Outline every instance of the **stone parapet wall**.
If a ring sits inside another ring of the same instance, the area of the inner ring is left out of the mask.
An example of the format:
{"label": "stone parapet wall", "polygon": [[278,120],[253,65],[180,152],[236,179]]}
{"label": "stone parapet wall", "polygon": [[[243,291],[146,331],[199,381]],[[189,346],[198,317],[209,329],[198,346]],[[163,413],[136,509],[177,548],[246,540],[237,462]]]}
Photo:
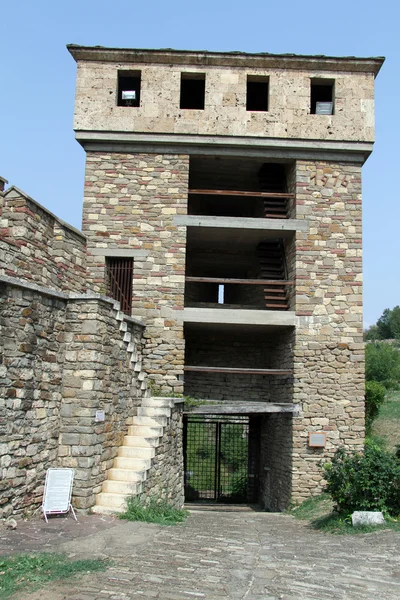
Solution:
{"label": "stone parapet wall", "polygon": [[[99,490],[128,426],[129,418],[134,415],[147,388],[141,360],[143,326],[134,320],[123,316],[109,299],[78,295],[74,297],[33,286],[25,282],[11,282],[4,277],[0,282],[1,306],[0,367],[0,516],[25,513],[38,507],[42,499],[46,468],[58,466],[74,467],[75,479],[73,492],[74,504],[77,508],[88,508],[94,504],[95,493]],[[95,422],[96,411],[105,411],[105,421]]]}
{"label": "stone parapet wall", "polygon": [[159,499],[161,498],[167,500],[169,504],[176,508],[181,509],[184,503],[184,475],[183,452],[183,407],[184,399],[175,400],[171,416],[167,425],[164,430],[160,445],[156,449],[155,457],[152,460],[152,465],[147,478],[143,485],[143,490],[140,496],[143,500],[153,497]]}
{"label": "stone parapet wall", "polygon": [[0,194],[0,274],[23,279],[39,285],[49,287],[54,290],[82,292],[85,288],[86,262],[85,256],[86,250],[86,240],[82,233],[57,218],[53,214],[17,188],[11,187],[4,194]]}
{"label": "stone parapet wall", "polygon": [[[362,331],[362,261],[361,238],[361,168],[353,164],[297,161],[296,219],[308,219],[310,226],[309,233],[298,232],[296,239],[296,310],[298,317],[294,355],[294,402],[299,403],[301,410],[293,425],[293,497],[297,501],[320,491],[323,481],[319,463],[321,458],[329,458],[339,445],[361,450],[364,438],[364,347]],[[326,431],[327,443],[325,450],[308,448],[307,439],[309,431]]]}
{"label": "stone parapet wall", "polygon": [[184,301],[186,227],[174,225],[174,215],[187,213],[187,201],[189,157],[185,155],[129,154],[97,152],[87,152],[83,229],[88,241],[88,284],[93,291],[103,293],[105,288],[105,256],[130,253],[134,260],[133,293],[132,311],[134,315],[143,318],[145,325],[144,368],[158,390],[182,392],[182,384],[178,377],[183,374],[184,348],[182,317]]}

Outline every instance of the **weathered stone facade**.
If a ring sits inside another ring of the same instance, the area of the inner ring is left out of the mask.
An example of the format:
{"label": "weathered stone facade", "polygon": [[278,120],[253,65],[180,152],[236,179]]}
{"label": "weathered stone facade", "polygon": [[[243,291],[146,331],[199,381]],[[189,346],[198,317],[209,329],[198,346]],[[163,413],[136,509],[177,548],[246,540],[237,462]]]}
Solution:
{"label": "weathered stone facade", "polygon": [[85,288],[86,266],[86,240],[83,234],[54,215],[19,189],[13,186],[0,195],[0,274],[25,279],[39,285],[48,287],[54,290],[83,292]]}
{"label": "weathered stone facade", "polygon": [[[294,355],[294,399],[302,408],[301,415],[293,420],[293,494],[300,499],[320,490],[322,481],[319,463],[322,456],[329,457],[339,445],[362,449],[364,434],[364,350],[362,324],[361,168],[355,164],[297,161],[296,218],[310,221],[309,234],[298,233],[296,241],[296,313],[299,317]],[[306,443],[308,431],[327,431],[327,446],[324,451],[308,448]]]}
{"label": "weathered stone facade", "polygon": [[144,355],[144,367],[157,390],[179,393],[183,391],[179,376],[183,375],[184,349],[182,314],[184,299],[186,227],[174,225],[174,215],[186,214],[188,181],[188,157],[183,155],[126,154],[97,152],[87,154],[83,227],[88,243],[88,284],[94,292],[104,291],[105,273],[105,259],[111,252],[117,255],[127,252],[134,258],[134,276],[132,314],[143,319],[146,325]]}
{"label": "weathered stone facade", "polygon": [[[1,284],[1,330],[0,401],[1,463],[0,510],[2,515],[15,514],[34,509],[41,502],[46,468],[57,466],[71,467],[75,469],[74,504],[77,508],[91,508],[128,426],[129,418],[135,414],[146,389],[145,377],[141,364],[143,325],[121,314],[110,299],[91,296],[73,296],[55,292],[3,277]],[[96,422],[96,411],[104,411],[104,422]]]}
{"label": "weathered stone facade", "polygon": [[147,478],[143,485],[143,490],[139,496],[144,502],[151,497],[157,499],[161,498],[168,501],[168,503],[178,509],[182,508],[184,501],[183,445],[183,399],[175,399],[174,405],[172,409],[171,417],[164,431],[160,445],[155,449],[155,456],[152,460],[152,465]]}

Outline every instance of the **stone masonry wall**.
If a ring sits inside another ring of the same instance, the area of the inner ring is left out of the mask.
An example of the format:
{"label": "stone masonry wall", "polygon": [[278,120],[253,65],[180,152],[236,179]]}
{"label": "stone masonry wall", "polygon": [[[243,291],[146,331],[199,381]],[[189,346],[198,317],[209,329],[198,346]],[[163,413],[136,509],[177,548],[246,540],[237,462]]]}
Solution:
{"label": "stone masonry wall", "polygon": [[[132,132],[175,134],[188,134],[202,136],[237,136],[292,139],[309,139],[374,141],[374,77],[373,73],[290,69],[282,61],[281,68],[260,68],[251,62],[251,57],[239,67],[227,65],[211,66],[209,56],[200,54],[196,64],[173,64],[176,59],[174,55],[169,56],[166,64],[151,64],[152,58],[149,54],[147,65],[136,61],[132,52],[132,62],[98,61],[94,62],[80,60],[78,64],[75,107],[74,129],[79,131]],[[335,114],[330,116],[310,114],[310,81],[313,77],[335,79],[334,94]],[[190,110],[180,109],[181,72],[205,74],[205,110]],[[118,69],[141,71],[141,94],[140,107],[117,107]],[[246,111],[246,82],[248,74],[269,77],[269,111]]]}
{"label": "stone masonry wall", "polygon": [[62,396],[63,363],[65,356],[65,338],[66,299],[47,297],[32,290],[14,287],[0,282],[1,311],[0,316],[0,482],[0,517],[19,512],[28,512],[39,505],[42,498],[46,469],[57,465],[60,412]]}
{"label": "stone masonry wall", "polygon": [[151,496],[168,500],[168,503],[176,508],[181,509],[184,503],[183,447],[183,399],[175,400],[171,417],[168,424],[165,428],[161,443],[156,449],[155,457],[152,460],[152,466],[147,479],[143,484],[143,491],[141,495],[143,499],[147,499]]}
{"label": "stone masonry wall", "polygon": [[[28,512],[36,508],[41,503],[46,471],[49,467],[62,466],[75,468],[73,503],[78,509],[92,506],[121,440],[126,433],[129,420],[134,414],[146,389],[145,375],[141,367],[141,358],[143,326],[119,312],[111,300],[80,295],[72,297],[62,293],[46,290],[25,282],[11,281],[0,277],[1,328],[0,351],[0,517]],[[105,422],[95,422],[96,411],[105,411]]]}
{"label": "stone masonry wall", "polygon": [[[362,332],[362,264],[361,237],[361,180],[360,167],[354,164],[297,161],[296,219],[308,219],[310,226],[309,233],[297,233],[296,244],[296,311],[298,318],[294,356],[294,401],[300,404],[300,413],[293,423],[293,498],[299,501],[308,496],[319,492],[323,483],[319,461],[330,457],[339,445],[361,450],[364,437],[364,348]],[[307,438],[309,431],[326,431],[327,445],[325,450],[308,448]]]}
{"label": "stone masonry wall", "polygon": [[264,508],[269,511],[281,511],[288,508],[291,498],[291,474],[292,446],[292,415],[287,413],[280,414],[272,414],[262,417],[260,431],[260,501]]}
{"label": "stone masonry wall", "polygon": [[23,279],[57,290],[82,292],[85,288],[85,277],[86,271],[85,264],[86,240],[82,233],[59,219],[23,192],[12,186],[4,194],[0,194],[0,274]]}
{"label": "stone masonry wall", "polygon": [[174,225],[173,219],[175,214],[187,214],[188,169],[189,161],[186,155],[127,154],[96,152],[87,152],[83,228],[88,240],[88,281],[92,291],[101,292],[104,288],[105,277],[104,270],[106,256],[130,253],[134,258],[133,303],[133,315],[143,318],[146,325],[144,355],[144,368],[158,389],[168,392],[182,392],[182,384],[179,378],[183,373],[184,347],[182,316],[184,296],[186,228]]}
{"label": "stone masonry wall", "polygon": [[[126,330],[119,331],[120,323],[116,318],[117,312],[109,301],[82,299],[68,304],[66,318],[66,347],[63,382],[60,431],[59,462],[61,466],[75,468],[74,505],[78,508],[88,508],[94,505],[96,493],[100,492],[102,484],[127,431],[128,419],[135,415],[145,389],[144,374],[141,370],[141,359],[143,327],[125,318]],[[105,422],[95,422],[96,411],[105,411]],[[135,347],[127,353],[128,343]],[[123,340],[127,333],[130,338],[129,342]]]}

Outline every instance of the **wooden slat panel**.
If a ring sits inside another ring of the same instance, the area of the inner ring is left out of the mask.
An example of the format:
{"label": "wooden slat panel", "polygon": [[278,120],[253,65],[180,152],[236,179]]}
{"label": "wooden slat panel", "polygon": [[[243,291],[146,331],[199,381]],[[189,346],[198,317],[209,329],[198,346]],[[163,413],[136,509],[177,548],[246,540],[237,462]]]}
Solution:
{"label": "wooden slat panel", "polygon": [[213,190],[193,189],[189,189],[188,193],[195,195],[208,195],[231,196],[254,197],[277,198],[295,198],[295,194],[284,193],[276,192],[259,192],[245,191],[223,190]]}

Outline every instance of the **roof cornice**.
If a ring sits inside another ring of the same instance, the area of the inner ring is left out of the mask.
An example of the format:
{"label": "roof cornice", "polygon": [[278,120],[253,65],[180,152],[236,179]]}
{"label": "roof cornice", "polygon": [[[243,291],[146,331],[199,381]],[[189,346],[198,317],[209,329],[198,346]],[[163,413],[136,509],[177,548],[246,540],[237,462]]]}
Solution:
{"label": "roof cornice", "polygon": [[385,59],[381,57],[360,58],[356,57],[334,57],[319,55],[314,56],[309,55],[228,52],[191,51],[167,49],[142,49],[108,48],[100,46],[82,46],[70,44],[66,47],[76,61],[93,61],[127,63],[138,63],[171,64],[197,66],[220,66],[271,69],[269,68],[301,70],[360,72],[371,73],[377,75]]}

